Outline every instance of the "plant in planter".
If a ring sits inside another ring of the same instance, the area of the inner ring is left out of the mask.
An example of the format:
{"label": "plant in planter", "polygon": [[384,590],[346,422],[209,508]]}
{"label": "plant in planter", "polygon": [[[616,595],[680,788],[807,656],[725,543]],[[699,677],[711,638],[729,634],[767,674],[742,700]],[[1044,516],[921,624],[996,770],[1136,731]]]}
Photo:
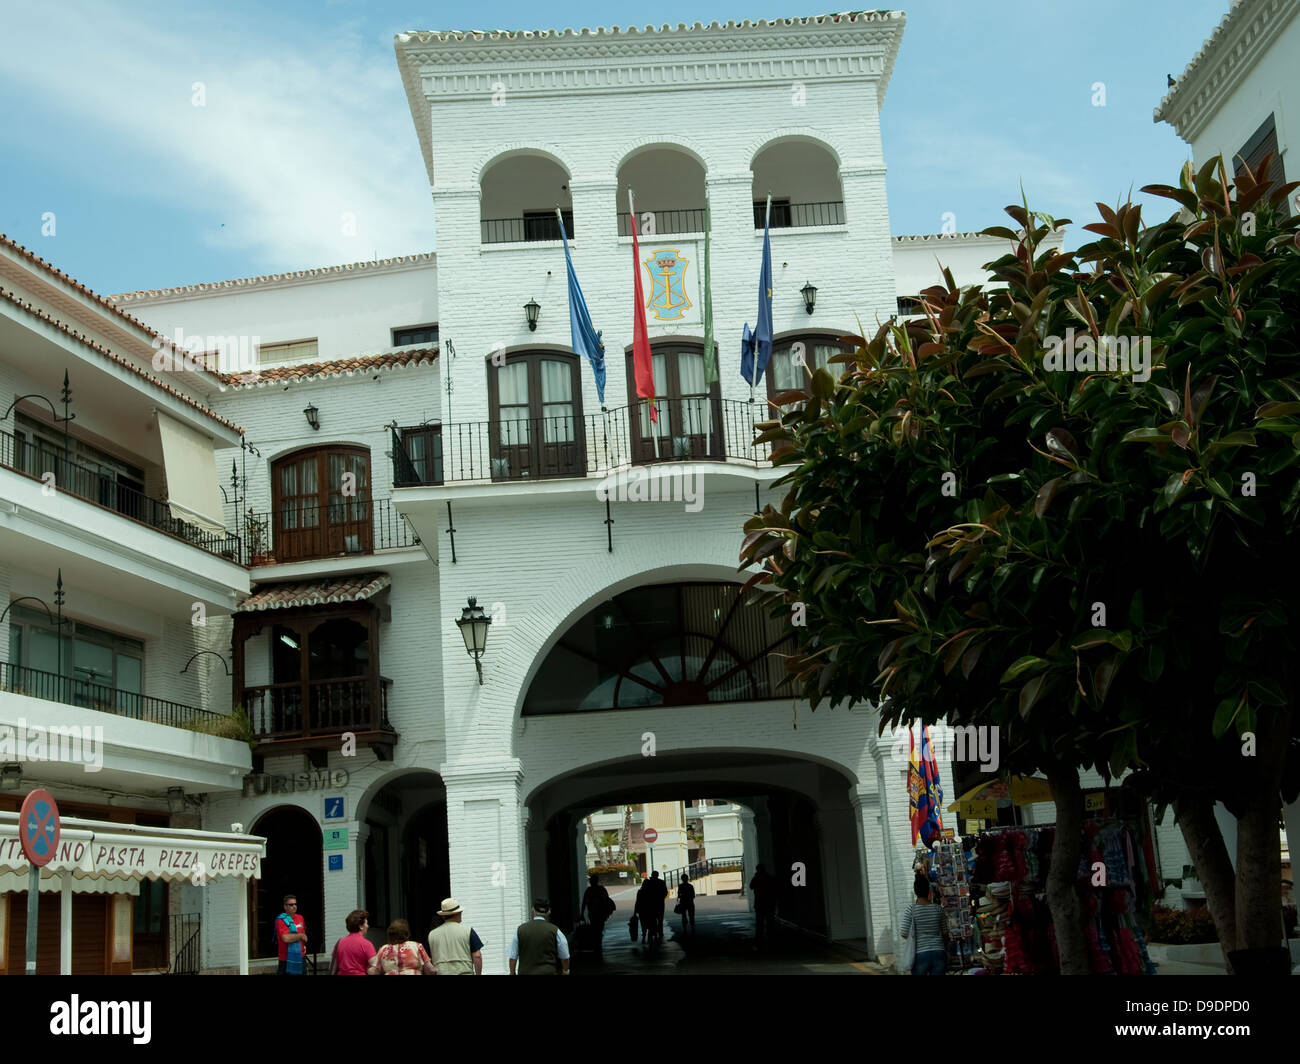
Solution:
{"label": "plant in planter", "polygon": [[245,518],[245,535],[251,564],[269,564],[275,561],[270,547],[267,521],[258,519],[251,506]]}

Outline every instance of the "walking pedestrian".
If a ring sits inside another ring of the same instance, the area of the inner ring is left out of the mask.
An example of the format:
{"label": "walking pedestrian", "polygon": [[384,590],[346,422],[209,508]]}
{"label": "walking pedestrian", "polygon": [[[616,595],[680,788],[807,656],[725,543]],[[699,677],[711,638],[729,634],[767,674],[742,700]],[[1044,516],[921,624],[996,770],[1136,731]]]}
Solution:
{"label": "walking pedestrian", "polygon": [[756,939],[756,947],[761,947],[764,941],[764,932],[766,931],[769,945],[775,934],[776,906],[776,878],[766,871],[764,865],[760,863],[756,867],[755,874],[751,879],[749,887],[753,895],[754,903]]}
{"label": "walking pedestrian", "polygon": [[653,930],[653,906],[649,898],[649,879],[643,881],[638,889],[634,902],[634,912],[639,922],[642,944],[646,943]]}
{"label": "walking pedestrian", "polygon": [[942,907],[932,900],[929,878],[923,873],[918,873],[913,881],[916,900],[904,914],[901,932],[904,939],[914,932],[916,950],[912,970],[913,975],[945,975],[947,954],[946,945],[949,937],[946,918]]}
{"label": "walking pedestrian", "polygon": [[678,903],[675,911],[682,915],[682,930],[685,935],[688,917],[690,922],[691,934],[695,933],[695,886],[690,883],[688,874],[683,873],[678,890]]}
{"label": "walking pedestrian", "polygon": [[305,930],[305,920],[298,912],[298,903],[296,895],[286,894],[282,900],[283,910],[276,920],[275,925],[278,954],[277,975],[304,975],[304,957],[308,937]]}
{"label": "walking pedestrian", "polygon": [[605,923],[616,909],[616,904],[610,897],[607,889],[599,883],[599,875],[592,873],[589,877],[589,885],[584,894],[580,909],[580,918],[585,914],[592,927],[592,936],[597,954],[602,952],[602,940]]}
{"label": "walking pedestrian", "polygon": [[368,912],[361,910],[354,910],[346,917],[345,924],[348,934],[337,941],[332,951],[330,973],[338,975],[367,975],[369,963],[376,953],[375,948],[365,936],[369,927]]}
{"label": "walking pedestrian", "polygon": [[534,899],[531,920],[519,926],[507,952],[510,975],[536,974],[540,975],[569,974],[570,952],[566,938],[557,926],[549,922],[550,905],[547,899]]}
{"label": "walking pedestrian", "polygon": [[663,939],[663,925],[665,904],[669,891],[664,881],[660,879],[658,870],[652,870],[650,879],[645,884],[647,891],[647,904],[652,921],[652,937],[660,941]]}
{"label": "walking pedestrian", "polygon": [[438,975],[482,975],[482,941],[474,929],[462,923],[463,909],[455,897],[444,899],[438,914],[444,922],[428,934],[429,953]]}
{"label": "walking pedestrian", "polygon": [[403,919],[396,919],[387,928],[387,942],[370,960],[367,975],[433,975],[437,972],[423,946],[410,939],[409,923]]}

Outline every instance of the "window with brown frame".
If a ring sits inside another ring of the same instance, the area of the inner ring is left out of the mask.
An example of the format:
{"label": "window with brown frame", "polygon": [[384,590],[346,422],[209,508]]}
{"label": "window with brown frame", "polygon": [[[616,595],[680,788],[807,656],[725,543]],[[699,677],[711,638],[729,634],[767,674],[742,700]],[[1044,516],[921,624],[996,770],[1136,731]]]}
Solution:
{"label": "window with brown frame", "polygon": [[[707,385],[703,344],[696,341],[666,338],[652,341],[652,364],[658,420],[652,422],[649,400],[635,398],[636,414],[630,418],[634,462],[641,463],[724,458],[723,428],[720,385],[717,381]],[[635,372],[631,348],[626,353],[629,396],[636,396]]]}
{"label": "window with brown frame", "polygon": [[[1271,155],[1271,162],[1267,176],[1274,184],[1274,188],[1286,182],[1282,158],[1278,150],[1275,116],[1271,113],[1232,160],[1235,174],[1240,176],[1243,162],[1258,179],[1263,177],[1259,170],[1265,156]],[[1290,216],[1290,202],[1284,200],[1280,206],[1280,212],[1284,218]]]}
{"label": "window with brown frame", "polygon": [[830,364],[829,359],[839,353],[850,352],[852,348],[826,335],[810,334],[810,335],[782,337],[774,343],[774,349],[765,375],[769,400],[784,391],[807,388],[812,374],[818,369],[824,368],[837,378],[844,368],[842,364]]}
{"label": "window with brown frame", "polygon": [[585,444],[578,356],[562,351],[532,351],[507,355],[502,366],[487,362],[490,420],[488,428],[492,480],[577,476],[585,474]]}
{"label": "window with brown frame", "polygon": [[276,559],[281,562],[338,555],[371,553],[372,547],[370,457],[368,449],[339,445],[296,452],[276,461],[273,466],[274,550]]}

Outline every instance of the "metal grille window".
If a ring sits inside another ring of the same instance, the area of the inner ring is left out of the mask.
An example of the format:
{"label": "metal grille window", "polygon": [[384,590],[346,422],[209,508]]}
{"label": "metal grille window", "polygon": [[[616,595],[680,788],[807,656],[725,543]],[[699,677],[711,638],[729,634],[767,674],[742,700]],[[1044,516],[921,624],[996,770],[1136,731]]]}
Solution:
{"label": "metal grille window", "polygon": [[398,347],[422,344],[434,345],[439,342],[439,325],[435,323],[431,325],[399,328],[392,329],[392,346]]}
{"label": "metal grille window", "polygon": [[10,613],[10,636],[9,659],[11,664],[49,674],[60,675],[66,683],[59,700],[91,708],[130,710],[142,693],[144,643],[111,632],[64,618],[62,648],[57,634],[58,625],[43,613],[19,606]]}

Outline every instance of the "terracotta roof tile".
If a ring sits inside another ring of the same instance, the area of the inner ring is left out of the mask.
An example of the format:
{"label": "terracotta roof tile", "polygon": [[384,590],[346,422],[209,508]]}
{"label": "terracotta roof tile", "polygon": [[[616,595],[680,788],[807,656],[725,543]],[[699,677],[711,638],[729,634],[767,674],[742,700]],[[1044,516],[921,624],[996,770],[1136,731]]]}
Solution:
{"label": "terracotta roof tile", "polygon": [[401,256],[266,275],[187,285],[161,289],[141,290],[113,294],[110,299],[119,302],[149,301],[166,297],[209,294],[304,280],[326,280],[340,276],[414,265],[436,265],[436,252],[417,252]]}
{"label": "terracotta roof tile", "polygon": [[433,365],[439,354],[439,347],[430,347],[297,365],[261,368],[242,374],[219,374],[220,378],[227,386],[237,388],[277,383],[298,382],[325,377],[379,370],[389,370],[408,366]]}
{"label": "terracotta roof tile", "polygon": [[372,598],[391,585],[391,575],[384,573],[364,573],[348,575],[330,579],[269,585],[260,588],[236,608],[235,613],[314,606],[338,603],[365,601]]}
{"label": "terracotta roof tile", "polygon": [[0,297],[55,328],[111,361],[129,370],[155,386],[174,396],[215,421],[241,434],[243,430],[239,425],[221,416],[183,392],[143,369],[134,363],[55,318],[46,311],[0,286]]}
{"label": "terracotta roof tile", "polygon": [[[112,299],[100,295],[4,234],[0,232],[0,246],[8,247],[76,291],[84,295],[148,336],[156,349],[166,348],[184,356],[187,352],[176,347],[171,340],[117,306]],[[198,371],[214,375],[208,370],[200,367]]]}

